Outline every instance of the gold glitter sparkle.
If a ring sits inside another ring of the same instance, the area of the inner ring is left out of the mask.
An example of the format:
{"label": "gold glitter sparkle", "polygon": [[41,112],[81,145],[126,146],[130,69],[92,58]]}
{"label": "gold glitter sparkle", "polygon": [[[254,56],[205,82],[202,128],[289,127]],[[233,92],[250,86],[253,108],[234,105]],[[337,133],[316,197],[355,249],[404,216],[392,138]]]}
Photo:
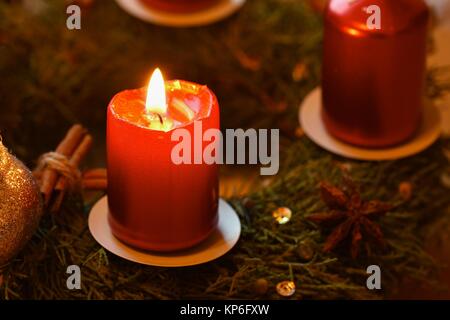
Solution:
{"label": "gold glitter sparkle", "polygon": [[37,184],[32,175],[25,165],[9,153],[0,140],[0,265],[6,262],[15,256],[32,235],[37,227],[42,214],[42,201]]}

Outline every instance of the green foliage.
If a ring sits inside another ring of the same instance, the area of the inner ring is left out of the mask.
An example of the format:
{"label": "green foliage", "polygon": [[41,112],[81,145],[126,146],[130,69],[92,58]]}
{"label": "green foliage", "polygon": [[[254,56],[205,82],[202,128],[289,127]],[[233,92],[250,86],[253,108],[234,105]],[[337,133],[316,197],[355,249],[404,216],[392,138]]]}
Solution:
{"label": "green foliage", "polygon": [[[245,199],[229,199],[242,219],[242,236],[236,247],[224,257],[200,266],[170,269],[144,266],[123,260],[107,252],[94,241],[87,228],[87,213],[90,207],[78,208],[76,199],[68,202],[60,215],[45,218],[39,231],[20,255],[8,265],[3,267],[3,284],[0,288],[0,297],[11,299],[28,298],[66,299],[71,298],[112,299],[141,299],[145,298],[168,299],[191,298],[214,299],[238,298],[248,299],[259,298],[252,289],[256,280],[263,277],[270,282],[269,292],[261,298],[279,299],[274,287],[278,281],[294,279],[297,285],[297,292],[293,298],[327,299],[332,298],[347,299],[378,298],[392,295],[402,285],[402,280],[413,279],[431,283],[435,281],[437,267],[432,259],[424,250],[424,238],[439,234],[439,229],[450,223],[448,188],[440,184],[440,176],[448,167],[448,162],[441,150],[449,141],[441,141],[422,154],[403,160],[377,163],[351,162],[330,155],[305,138],[292,145],[285,155],[281,173],[270,184]],[[308,214],[326,209],[316,186],[323,180],[339,184],[343,165],[363,188],[362,193],[365,199],[381,199],[395,205],[395,209],[379,220],[388,245],[386,250],[380,250],[373,246],[356,260],[350,259],[348,247],[342,246],[336,253],[325,254],[320,250],[327,234],[305,218]],[[379,264],[383,273],[383,292],[374,292],[366,289],[366,267],[371,264]],[[66,290],[66,266],[77,263],[82,268],[82,290]],[[271,215],[272,210],[280,206],[292,208],[293,214],[291,221],[284,225],[277,225]],[[405,180],[414,185],[411,199],[405,200],[398,194],[398,185]],[[306,262],[298,252],[301,245],[308,245],[314,252],[314,257]]]}

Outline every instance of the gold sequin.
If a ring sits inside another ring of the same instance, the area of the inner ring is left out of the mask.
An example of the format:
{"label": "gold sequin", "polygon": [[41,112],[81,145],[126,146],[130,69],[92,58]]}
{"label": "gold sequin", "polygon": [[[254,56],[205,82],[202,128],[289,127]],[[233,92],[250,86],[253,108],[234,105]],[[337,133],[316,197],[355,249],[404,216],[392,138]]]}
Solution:
{"label": "gold sequin", "polygon": [[274,219],[279,223],[277,224],[284,224],[290,221],[292,215],[292,211],[289,208],[285,207],[281,207],[273,211],[272,215]]}
{"label": "gold sequin", "polygon": [[278,283],[276,287],[276,290],[278,294],[284,297],[289,297],[293,295],[295,293],[296,289],[295,283],[292,281],[283,281],[279,283]]}

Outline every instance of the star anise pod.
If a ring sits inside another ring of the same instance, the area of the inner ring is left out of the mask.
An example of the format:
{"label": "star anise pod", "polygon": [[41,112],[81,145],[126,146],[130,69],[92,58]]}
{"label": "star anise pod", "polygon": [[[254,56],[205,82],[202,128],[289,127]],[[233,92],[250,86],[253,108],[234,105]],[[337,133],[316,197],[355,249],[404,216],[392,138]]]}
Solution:
{"label": "star anise pod", "polygon": [[323,248],[324,252],[330,252],[342,242],[351,235],[351,256],[354,258],[358,257],[360,245],[363,239],[363,235],[371,237],[379,246],[384,246],[384,239],[382,231],[379,225],[370,219],[383,215],[390,210],[392,206],[377,200],[367,201],[362,200],[359,190],[349,178],[344,178],[345,188],[342,189],[323,181],[320,185],[322,199],[331,210],[327,212],[311,214],[307,219],[319,224],[332,223],[337,225],[326,240]]}

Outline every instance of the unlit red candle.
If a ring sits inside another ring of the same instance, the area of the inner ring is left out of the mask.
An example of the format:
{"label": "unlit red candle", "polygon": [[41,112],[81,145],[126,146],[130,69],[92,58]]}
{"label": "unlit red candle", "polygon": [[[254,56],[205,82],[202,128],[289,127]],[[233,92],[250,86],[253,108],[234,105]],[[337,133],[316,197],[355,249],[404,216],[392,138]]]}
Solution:
{"label": "unlit red candle", "polygon": [[[429,14],[424,0],[331,0],[324,15],[324,44],[322,84],[323,102],[323,118],[329,132],[345,142],[366,147],[384,147],[401,143],[415,134],[420,124],[423,106],[428,18]],[[379,22],[378,28],[371,25],[372,17]],[[369,12],[368,8],[375,10]]]}

